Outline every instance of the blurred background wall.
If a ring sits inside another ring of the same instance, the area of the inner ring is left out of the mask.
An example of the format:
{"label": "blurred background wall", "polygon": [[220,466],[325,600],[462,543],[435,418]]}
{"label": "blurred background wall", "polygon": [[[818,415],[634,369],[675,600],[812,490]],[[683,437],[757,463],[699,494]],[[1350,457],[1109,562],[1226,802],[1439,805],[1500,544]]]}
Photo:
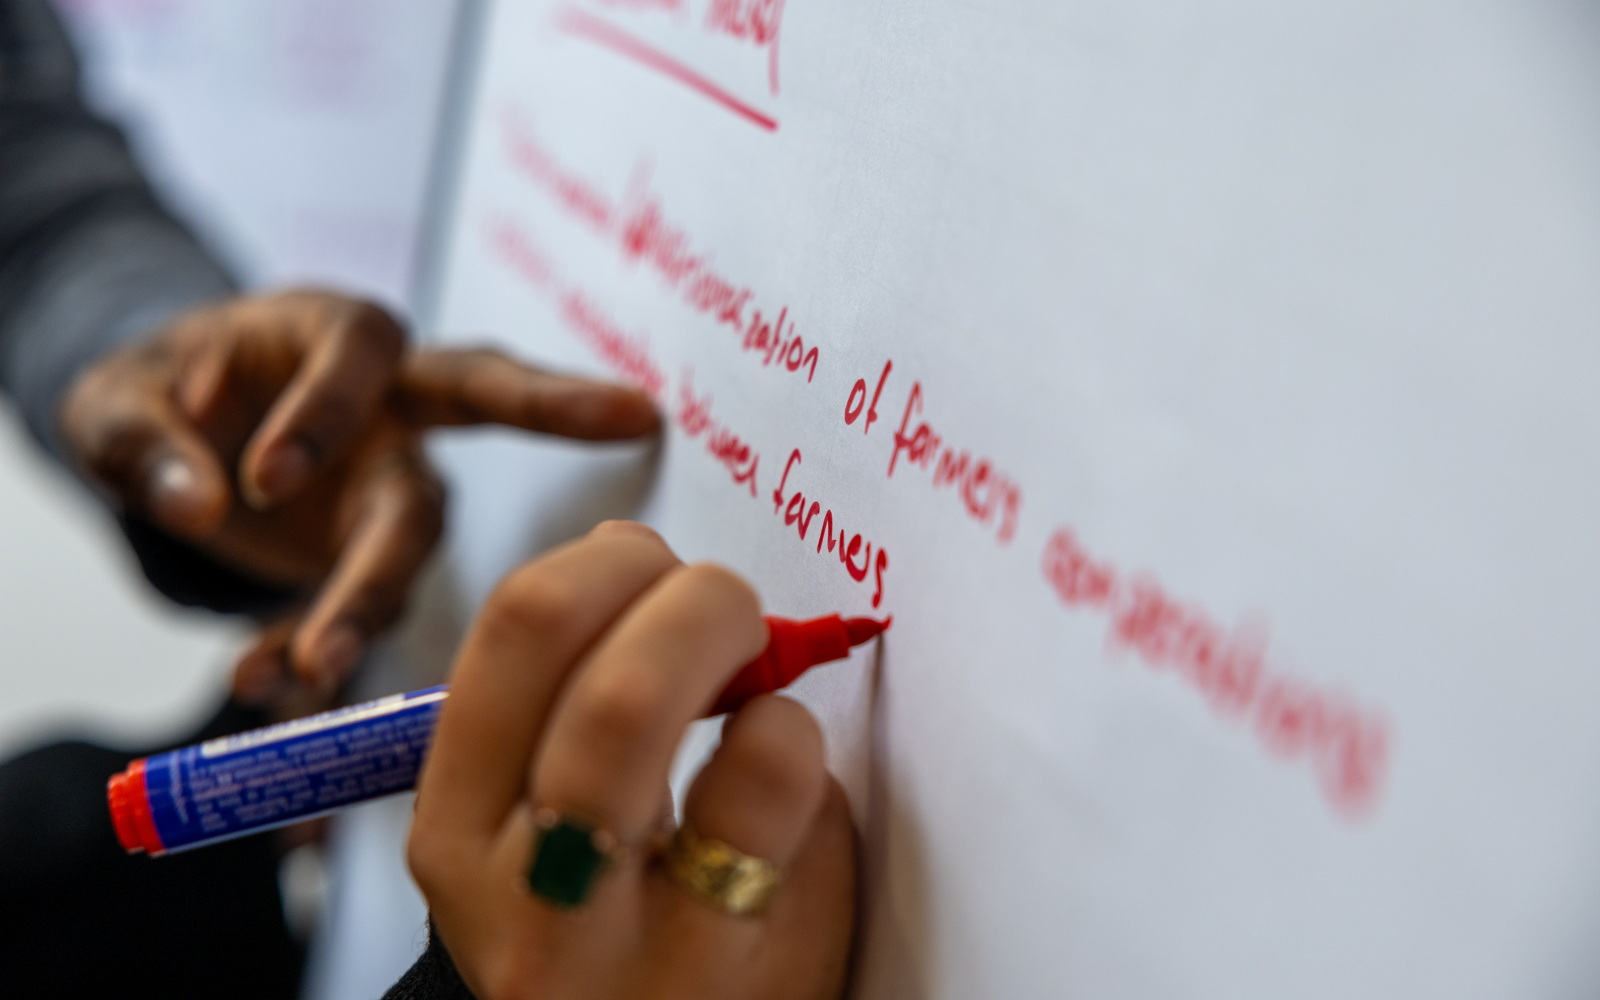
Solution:
{"label": "blurred background wall", "polygon": [[[56,0],[79,46],[91,103],[123,124],[160,191],[252,288],[307,281],[365,294],[403,312],[407,306],[457,0]],[[0,754],[9,754],[64,727],[115,739],[161,738],[197,721],[223,691],[227,667],[246,634],[236,623],[172,608],[145,586],[110,519],[83,488],[49,464],[7,411],[0,425],[0,629],[6,639],[0,707]]]}

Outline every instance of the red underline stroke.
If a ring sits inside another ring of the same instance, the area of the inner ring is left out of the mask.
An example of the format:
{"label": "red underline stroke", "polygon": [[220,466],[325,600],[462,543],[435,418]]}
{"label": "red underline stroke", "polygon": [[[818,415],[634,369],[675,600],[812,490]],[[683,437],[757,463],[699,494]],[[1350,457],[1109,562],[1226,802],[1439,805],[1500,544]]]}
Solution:
{"label": "red underline stroke", "polygon": [[777,131],[778,121],[734,96],[701,74],[666,54],[624,32],[604,20],[584,12],[568,8],[558,19],[559,28],[602,46],[681,83],[768,131]]}

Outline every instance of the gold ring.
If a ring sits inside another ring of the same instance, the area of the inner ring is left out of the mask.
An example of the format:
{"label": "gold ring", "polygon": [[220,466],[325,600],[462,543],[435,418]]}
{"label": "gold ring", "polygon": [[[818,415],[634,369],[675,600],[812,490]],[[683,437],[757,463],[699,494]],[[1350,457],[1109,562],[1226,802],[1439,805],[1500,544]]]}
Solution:
{"label": "gold ring", "polygon": [[686,822],[675,833],[666,856],[667,872],[674,882],[705,901],[730,914],[741,916],[759,915],[768,904],[783,880],[777,867],[764,859],[744,854],[725,842],[701,836]]}

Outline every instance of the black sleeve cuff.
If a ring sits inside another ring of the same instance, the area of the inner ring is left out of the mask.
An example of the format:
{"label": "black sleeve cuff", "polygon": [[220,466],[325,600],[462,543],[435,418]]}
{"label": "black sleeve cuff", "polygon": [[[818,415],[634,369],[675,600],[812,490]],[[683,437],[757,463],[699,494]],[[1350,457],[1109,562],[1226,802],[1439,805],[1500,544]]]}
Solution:
{"label": "black sleeve cuff", "polygon": [[382,1000],[477,1000],[460,976],[450,956],[430,923],[428,945],[426,950],[400,980],[385,994]]}

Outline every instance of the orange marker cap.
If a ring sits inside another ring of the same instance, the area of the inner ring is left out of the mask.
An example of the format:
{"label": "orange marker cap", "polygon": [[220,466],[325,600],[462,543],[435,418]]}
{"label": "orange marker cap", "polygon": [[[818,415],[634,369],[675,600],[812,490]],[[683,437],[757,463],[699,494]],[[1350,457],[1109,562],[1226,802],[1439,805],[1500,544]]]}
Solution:
{"label": "orange marker cap", "polygon": [[132,762],[126,771],[111,776],[107,784],[107,794],[112,820],[119,841],[127,853],[147,852],[154,856],[164,855],[165,849],[150,813],[148,798],[145,789],[145,760],[141,758]]}

